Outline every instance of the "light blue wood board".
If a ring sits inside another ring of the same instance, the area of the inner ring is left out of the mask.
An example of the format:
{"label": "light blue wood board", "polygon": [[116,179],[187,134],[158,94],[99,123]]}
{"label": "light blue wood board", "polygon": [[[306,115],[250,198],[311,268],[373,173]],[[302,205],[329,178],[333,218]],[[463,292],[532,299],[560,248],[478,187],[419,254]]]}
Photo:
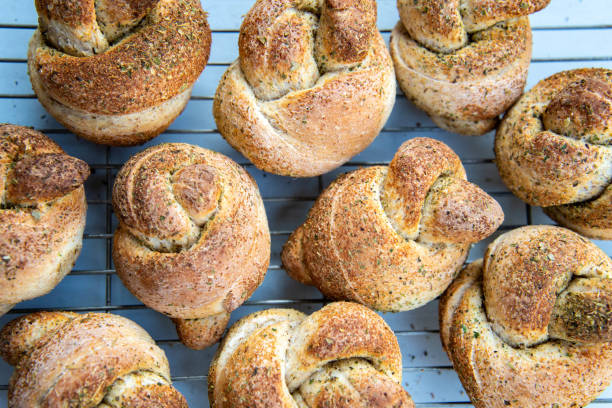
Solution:
{"label": "light blue wood board", "polygon": [[[264,283],[247,303],[233,314],[232,322],[252,312],[275,306],[296,308],[310,314],[322,306],[323,298],[316,289],[299,284],[288,277],[280,267],[280,251],[290,232],[302,222],[321,189],[329,184],[338,174],[366,165],[387,163],[399,145],[408,138],[426,136],[437,138],[450,145],[462,158],[469,178],[494,196],[503,206],[506,216],[502,229],[493,236],[473,247],[468,260],[480,258],[487,244],[503,231],[528,223],[552,223],[540,209],[529,207],[511,195],[501,181],[493,163],[492,134],[477,138],[464,137],[440,130],[398,91],[397,102],[392,115],[384,130],[370,147],[339,169],[319,178],[297,180],[264,173],[255,168],[243,157],[229,146],[217,132],[211,113],[212,99],[219,79],[227,67],[237,56],[237,40],[241,19],[251,6],[250,0],[229,0],[203,3],[214,31],[210,64],[195,85],[192,100],[185,111],[166,133],[143,146],[132,148],[104,148],[79,139],[65,130],[47,114],[34,97],[26,72],[25,52],[36,23],[33,1],[4,0],[0,24],[0,82],[0,121],[32,126],[46,131],[71,154],[83,159],[92,165],[94,171],[86,185],[89,207],[84,248],[73,272],[49,295],[20,304],[17,309],[0,319],[0,325],[18,316],[20,311],[43,309],[109,310],[135,320],[151,333],[168,355],[176,385],[193,407],[208,407],[206,384],[208,366],[216,347],[202,351],[190,351],[177,342],[174,327],[168,318],[146,308],[126,290],[113,272],[108,256],[108,240],[116,223],[114,217],[108,220],[109,186],[118,166],[133,154],[151,145],[166,142],[183,142],[192,143],[224,153],[245,166],[259,184],[266,207],[272,233],[272,254],[270,268]],[[612,6],[609,0],[553,0],[549,7],[531,17],[534,41],[533,63],[530,68],[527,89],[542,79],[561,70],[593,66],[612,68]],[[469,400],[441,347],[438,334],[437,300],[417,310],[383,316],[397,334],[404,360],[404,385],[420,407],[470,407]],[[379,25],[386,40],[398,19],[394,1],[380,0],[379,5]],[[6,406],[6,385],[13,369],[0,361],[0,406]],[[607,389],[592,406],[612,408],[612,389]],[[612,242],[594,241],[611,256]],[[112,168],[107,176],[107,162]]]}

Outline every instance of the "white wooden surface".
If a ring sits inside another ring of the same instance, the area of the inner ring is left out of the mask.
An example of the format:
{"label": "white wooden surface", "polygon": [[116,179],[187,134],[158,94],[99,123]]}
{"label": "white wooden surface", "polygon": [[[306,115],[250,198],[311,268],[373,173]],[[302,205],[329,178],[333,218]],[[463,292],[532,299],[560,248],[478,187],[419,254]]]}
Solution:
{"label": "white wooden surface", "polygon": [[[325,300],[316,289],[303,286],[290,279],[280,267],[279,252],[289,233],[303,221],[315,198],[339,173],[364,165],[389,162],[399,145],[408,138],[422,136],[438,138],[451,146],[463,160],[470,178],[491,194],[502,204],[506,217],[501,232],[520,225],[552,222],[538,209],[529,207],[509,193],[501,181],[492,160],[493,134],[475,138],[451,134],[436,128],[426,115],[415,108],[399,93],[394,110],[385,128],[371,146],[345,166],[327,175],[310,179],[291,179],[263,173],[255,168],[219,136],[211,112],[212,99],[218,80],[228,65],[237,55],[237,37],[241,19],[251,6],[251,0],[228,0],[204,3],[214,33],[210,63],[195,86],[192,100],[182,114],[166,133],[144,146],[133,148],[106,148],[80,140],[65,130],[45,112],[34,96],[26,72],[26,47],[37,20],[32,0],[2,0],[0,23],[0,121],[36,127],[48,133],[69,153],[87,161],[94,170],[86,185],[89,208],[84,246],[73,272],[49,295],[23,303],[0,320],[1,325],[23,313],[41,309],[67,309],[79,311],[109,311],[131,318],[148,330],[168,355],[175,384],[187,398],[191,407],[207,407],[206,379],[209,363],[216,347],[201,351],[188,350],[177,341],[175,330],[169,319],[144,307],[123,286],[114,273],[110,257],[110,238],[116,224],[109,202],[114,173],[128,157],[150,145],[165,142],[188,142],[221,152],[244,164],[257,181],[264,199],[272,233],[272,257],[270,269],[264,283],[247,303],[232,315],[232,322],[253,311],[271,307],[293,307],[309,313],[321,307]],[[612,0],[553,0],[548,8],[531,17],[534,34],[534,52],[527,88],[531,87],[539,80],[560,70],[591,66],[612,67]],[[441,347],[438,335],[437,300],[417,310],[383,316],[396,333],[403,353],[404,385],[419,406],[439,406],[470,407],[469,400]],[[379,0],[379,26],[386,38],[397,21],[397,13],[394,0]],[[0,407],[6,406],[7,386],[12,369],[0,361]],[[612,406],[612,387],[591,405],[599,408]],[[485,241],[475,246],[470,253],[470,260],[480,258],[486,245]],[[596,241],[608,254],[612,256],[612,242]]]}

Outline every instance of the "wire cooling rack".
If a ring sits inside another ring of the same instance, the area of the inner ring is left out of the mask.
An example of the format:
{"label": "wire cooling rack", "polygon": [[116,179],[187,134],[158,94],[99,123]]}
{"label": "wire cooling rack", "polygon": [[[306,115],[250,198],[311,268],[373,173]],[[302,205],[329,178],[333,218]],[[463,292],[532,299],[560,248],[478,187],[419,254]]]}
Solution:
{"label": "wire cooling rack", "polygon": [[[324,305],[327,301],[316,289],[304,286],[290,279],[281,268],[280,251],[289,234],[302,222],[317,196],[338,174],[363,166],[387,164],[400,144],[411,137],[426,136],[442,140],[453,148],[462,159],[470,180],[478,184],[499,201],[505,212],[505,223],[495,235],[471,249],[469,261],[481,257],[486,245],[500,233],[522,225],[552,223],[540,210],[524,204],[510,193],[501,182],[493,161],[493,134],[475,138],[451,134],[438,128],[421,112],[409,103],[399,90],[394,110],[383,131],[369,148],[339,169],[323,176],[306,179],[294,179],[267,174],[258,170],[224,141],[216,130],[211,111],[213,97],[218,81],[227,67],[237,56],[238,31],[243,16],[252,4],[252,0],[228,0],[204,3],[214,33],[210,62],[194,88],[192,99],[184,112],[164,134],[143,146],[132,148],[112,148],[95,145],[79,139],[65,130],[46,113],[35,98],[26,73],[26,48],[37,22],[33,1],[3,0],[0,24],[0,121],[35,127],[52,137],[70,154],[87,161],[93,170],[85,185],[89,207],[83,249],[74,269],[53,292],[43,297],[22,303],[0,319],[2,325],[19,315],[39,310],[104,311],[119,314],[134,320],[145,328],[165,351],[170,361],[174,383],[186,397],[191,407],[207,407],[206,374],[216,346],[203,351],[191,351],[179,343],[171,320],[146,308],[125,289],[115,274],[111,256],[112,236],[116,223],[110,201],[113,181],[118,169],[132,155],[148,146],[164,142],[184,142],[199,145],[227,155],[246,167],[257,181],[264,199],[272,236],[272,259],[266,279],[250,300],[232,314],[232,322],[257,310],[273,307],[291,307],[310,313]],[[612,6],[609,0],[553,0],[548,8],[532,16],[534,50],[527,88],[532,87],[537,81],[561,70],[590,66],[612,67]],[[470,407],[469,400],[440,344],[436,300],[416,311],[382,315],[397,335],[403,354],[403,383],[419,407]],[[378,24],[386,40],[398,19],[394,0],[378,0]],[[0,407],[7,405],[7,385],[13,368],[0,361]],[[608,389],[591,405],[600,408],[612,405],[612,389]],[[612,242],[596,241],[611,256]]]}

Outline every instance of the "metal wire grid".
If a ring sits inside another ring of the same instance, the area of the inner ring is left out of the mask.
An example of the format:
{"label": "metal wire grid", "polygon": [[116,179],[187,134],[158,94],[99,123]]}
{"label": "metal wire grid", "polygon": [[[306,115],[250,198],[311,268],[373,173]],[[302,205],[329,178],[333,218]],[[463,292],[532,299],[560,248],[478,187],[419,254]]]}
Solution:
{"label": "metal wire grid", "polygon": [[[75,269],[70,272],[71,275],[105,275],[105,303],[86,307],[62,307],[62,310],[78,312],[113,312],[131,310],[148,309],[143,304],[135,304],[113,305],[111,277],[116,273],[112,264],[113,212],[111,200],[113,183],[115,175],[122,165],[111,162],[111,147],[99,147],[105,151],[104,163],[91,163],[90,166],[94,172],[103,172],[105,183],[106,199],[97,200],[87,199],[88,205],[104,205],[105,224],[104,233],[84,233],[84,240],[105,240],[105,269]],[[279,299],[247,300],[242,306],[290,307],[301,304],[324,305],[331,301],[322,296],[318,299]],[[434,126],[408,126],[404,127],[384,127],[381,133],[401,133],[406,135],[406,139],[413,137],[415,133],[429,133],[433,137],[442,130]],[[323,190],[325,186],[323,176],[318,176],[318,195],[316,196],[294,197],[268,197],[263,199],[265,205],[274,201],[314,201]],[[585,58],[533,58],[531,62],[568,62],[575,61],[596,63],[600,61],[612,61],[612,55],[607,57]],[[165,133],[174,135],[189,134],[205,135],[218,134],[217,129],[191,129],[187,130],[170,130]],[[426,407],[433,408],[449,406],[458,407],[471,407],[471,404],[461,401],[438,403],[418,403],[416,407]],[[532,215],[531,206],[525,204],[526,219],[524,224],[500,226],[500,232],[532,224]],[[345,166],[360,166],[387,165],[395,152],[389,152],[389,161],[348,161]],[[20,308],[19,305],[6,314],[11,315],[30,313],[43,310],[57,310],[57,308]],[[206,381],[207,375],[188,375],[186,376],[173,376],[172,381]],[[402,371],[422,371],[446,369],[452,369],[451,365],[405,368]],[[461,159],[464,165],[493,163],[493,159]],[[31,99],[35,98],[35,94],[23,95],[1,94],[0,98],[16,98]],[[35,25],[3,24],[0,28],[12,28],[35,29]],[[157,344],[179,344],[177,337],[168,339],[155,338]],[[612,26],[590,27],[548,27],[544,30],[594,28],[612,28]],[[292,230],[276,230],[270,229],[271,236],[288,235]],[[67,132],[65,130],[51,129],[40,129],[43,133],[51,135]],[[508,191],[488,191],[488,193],[498,196],[513,195]],[[26,62],[26,59],[0,58],[0,62]],[[231,33],[238,34],[238,30],[213,30],[213,33]],[[414,332],[409,330],[394,331],[398,336],[407,335]],[[271,264],[267,270],[281,270],[281,264]],[[244,159],[240,164],[248,169],[255,167]],[[212,100],[213,97],[199,97],[191,97],[192,100]],[[418,330],[418,332],[438,334],[439,330]],[[597,403],[612,403],[612,399],[597,399]],[[210,63],[209,66],[217,66],[228,67],[227,63]],[[0,390],[8,390],[8,384],[0,384]],[[398,93],[397,98],[404,98],[403,94]],[[381,30],[383,34],[391,30]],[[209,367],[205,367],[205,373]]]}

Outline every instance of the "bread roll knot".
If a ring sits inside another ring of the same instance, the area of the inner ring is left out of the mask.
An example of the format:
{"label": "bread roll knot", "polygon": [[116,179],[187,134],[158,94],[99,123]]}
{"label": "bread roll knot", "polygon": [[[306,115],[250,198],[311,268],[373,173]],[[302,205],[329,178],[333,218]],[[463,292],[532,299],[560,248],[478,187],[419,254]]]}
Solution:
{"label": "bread roll knot", "polygon": [[470,135],[481,135],[493,129],[498,123],[498,117],[518,99],[525,85],[531,54],[531,31],[527,15],[544,8],[550,0],[510,1],[478,0],[397,0],[401,20],[393,30],[390,44],[399,83],[406,96],[419,107],[427,112],[438,126],[454,132]]}
{"label": "bread roll knot", "polygon": [[417,239],[437,243],[475,243],[491,235],[500,225],[503,219],[503,213],[498,203],[476,185],[466,180],[465,171],[458,156],[445,144],[432,139],[418,138],[404,143],[398,150],[390,164],[381,193],[381,200],[386,213],[397,231],[407,239]]}
{"label": "bread roll knot", "polygon": [[513,193],[530,204],[544,207],[545,212],[562,225],[573,229],[586,236],[602,239],[612,239],[612,115],[612,71],[604,69],[580,69],[558,73],[542,81],[524,95],[508,113],[497,133],[495,148],[498,167],[503,180]]}
{"label": "bread roll knot", "polygon": [[112,1],[108,0],[88,1],[58,1],[36,0],[35,4],[39,17],[40,28],[48,42],[61,51],[74,56],[89,56],[106,51],[110,44],[135,28],[147,15],[159,0],[126,0]]}
{"label": "bread roll knot", "polygon": [[610,384],[612,376],[612,261],[604,252],[588,240],[567,229],[553,226],[526,226],[503,234],[490,244],[483,258],[467,266],[444,294],[440,302],[440,327],[442,342],[475,406],[480,407],[526,406],[549,407],[555,403],[561,406],[585,406]]}
{"label": "bread roll knot", "polygon": [[194,348],[202,348],[216,341],[221,335],[229,319],[229,313],[242,304],[262,281],[269,263],[270,239],[263,203],[255,182],[240,166],[221,154],[187,144],[163,144],[148,149],[134,156],[126,163],[117,176],[113,191],[113,205],[120,224],[115,235],[113,257],[118,275],[129,289],[145,304],[175,319],[181,340]]}
{"label": "bread roll knot", "polygon": [[162,132],[180,113],[189,99],[193,85],[206,65],[210,53],[211,33],[199,0],[35,0],[40,26],[31,39],[28,54],[28,66],[33,88],[44,107],[60,122],[73,132],[94,142],[113,145],[128,145],[141,144]]}
{"label": "bread roll knot", "polygon": [[542,121],[545,129],[555,133],[590,142],[594,144],[612,144],[612,94],[612,82],[607,82],[600,79],[586,77],[568,84],[553,97],[542,116]]}
{"label": "bread roll knot", "polygon": [[119,174],[115,186],[116,207],[120,210],[118,216],[129,231],[152,250],[160,252],[178,252],[189,249],[200,237],[202,228],[216,213],[222,192],[221,181],[215,168],[203,163],[193,163],[190,149],[174,149],[171,161],[158,151],[156,155],[142,156],[143,160],[129,170]]}
{"label": "bread roll knot", "polygon": [[226,72],[217,90],[213,112],[221,134],[259,168],[278,174],[304,177],[322,174],[338,166],[365,148],[377,135],[390,113],[395,97],[395,84],[391,59],[376,26],[376,4],[374,0],[258,0],[246,16],[241,27],[239,41],[239,58]]}
{"label": "bread roll knot", "polygon": [[240,56],[239,60],[243,72],[257,97],[264,100],[277,99],[292,91],[312,87],[322,75],[328,72],[345,70],[353,68],[367,57],[373,38],[377,32],[376,21],[376,4],[374,0],[354,0],[286,1],[259,1],[247,16],[242,24],[239,41]]}
{"label": "bread roll knot", "polygon": [[342,176],[332,183],[317,200],[304,224],[291,235],[282,252],[283,265],[291,276],[303,283],[315,286],[332,299],[352,300],[383,311],[409,310],[421,306],[438,296],[452,281],[466,257],[471,244],[483,239],[493,233],[503,221],[503,213],[498,203],[478,187],[466,180],[465,171],[458,156],[445,144],[429,138],[415,138],[404,143],[399,149],[389,166],[378,166],[360,169]]}
{"label": "bread roll knot", "polygon": [[406,391],[401,387],[402,367],[399,346],[393,332],[379,316],[365,307],[352,303],[339,302],[330,304],[309,316],[291,309],[272,309],[250,315],[242,319],[231,328],[216,354],[209,372],[209,400],[213,408],[267,406],[316,408],[329,406],[413,408],[414,404]]}
{"label": "bread roll knot", "polygon": [[532,346],[552,338],[588,343],[612,341],[612,261],[587,240],[562,228],[552,227],[537,227],[516,229],[500,237],[488,247],[483,264],[483,293],[486,312],[496,333],[512,346]]}
{"label": "bread roll knot", "polygon": [[513,0],[501,2],[492,0],[398,0],[398,6],[401,22],[413,39],[435,52],[450,53],[464,47],[471,41],[478,41],[478,38],[469,38],[472,34],[489,29],[499,23],[531,14],[545,7],[551,0]]}
{"label": "bread roll knot", "polygon": [[13,304],[48,293],[71,269],[81,249],[87,207],[83,185],[89,174],[89,166],[84,162],[68,155],[50,139],[33,129],[0,123],[0,314],[4,314]]}
{"label": "bread roll knot", "polygon": [[164,353],[141,327],[129,320],[119,316],[97,313],[79,314],[64,312],[39,312],[15,319],[0,330],[0,354],[10,364],[16,367],[9,384],[8,408],[40,408],[48,406],[69,406],[110,408],[133,407],[188,408],[185,399],[171,384],[168,362]]}

